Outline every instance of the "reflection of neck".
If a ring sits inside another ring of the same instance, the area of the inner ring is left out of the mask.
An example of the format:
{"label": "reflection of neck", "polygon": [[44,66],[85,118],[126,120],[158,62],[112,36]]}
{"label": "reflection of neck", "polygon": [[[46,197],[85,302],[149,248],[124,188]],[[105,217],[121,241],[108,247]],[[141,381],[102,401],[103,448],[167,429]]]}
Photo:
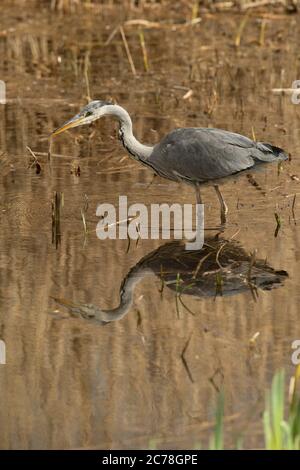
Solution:
{"label": "reflection of neck", "polygon": [[105,108],[107,109],[106,113],[114,116],[118,118],[120,124],[119,135],[122,142],[127,151],[137,160],[146,160],[150,155],[152,153],[153,147],[145,145],[141,143],[134,137],[132,129],[132,122],[130,117],[128,113],[125,109],[120,106],[116,105],[109,105]]}
{"label": "reflection of neck", "polygon": [[124,279],[121,286],[120,291],[120,301],[119,306],[113,309],[107,310],[99,310],[95,316],[96,317],[105,322],[109,322],[119,320],[127,314],[131,307],[133,303],[133,296],[135,287],[138,282],[147,274],[153,273],[150,269],[146,268],[141,268],[137,265],[130,271]]}

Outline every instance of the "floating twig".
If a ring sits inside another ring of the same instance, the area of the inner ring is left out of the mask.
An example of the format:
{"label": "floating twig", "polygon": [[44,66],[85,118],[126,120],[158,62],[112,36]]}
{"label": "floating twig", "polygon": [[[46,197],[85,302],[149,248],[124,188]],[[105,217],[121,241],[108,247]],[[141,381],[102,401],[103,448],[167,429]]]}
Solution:
{"label": "floating twig", "polygon": [[249,340],[249,346],[250,350],[257,350],[257,340],[260,335],[260,333],[258,330]]}
{"label": "floating twig", "polygon": [[193,90],[191,89],[189,89],[184,95],[182,98],[185,100],[189,99],[191,98],[193,94]]}
{"label": "floating twig", "polygon": [[253,9],[258,7],[267,6],[278,4],[284,4],[283,0],[260,0],[252,2],[242,4],[241,7],[242,10],[248,10]]}
{"label": "floating twig", "polygon": [[275,94],[281,95],[288,94],[293,94],[298,89],[294,88],[273,88],[271,91]]}
{"label": "floating twig", "polygon": [[33,158],[33,161],[29,166],[30,169],[34,164],[36,167],[36,174],[40,174],[41,172],[41,166],[39,161],[35,154],[29,146],[26,146],[26,148],[30,153]]}

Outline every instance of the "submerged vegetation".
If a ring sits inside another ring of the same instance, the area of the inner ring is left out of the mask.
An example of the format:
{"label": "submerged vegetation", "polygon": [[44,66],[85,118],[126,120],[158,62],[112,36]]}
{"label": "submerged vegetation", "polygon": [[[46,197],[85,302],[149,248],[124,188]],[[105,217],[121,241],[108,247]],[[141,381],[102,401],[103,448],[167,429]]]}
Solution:
{"label": "submerged vegetation", "polygon": [[295,373],[290,382],[290,391],[288,412],[285,420],[285,406],[284,389],[285,383],[284,379],[285,375],[283,371],[279,371],[274,377],[271,389],[266,398],[266,406],[264,414],[264,423],[265,445],[267,450],[300,450],[300,398],[297,392],[297,387],[300,374],[300,366],[298,366]]}
{"label": "submerged vegetation", "polygon": [[[300,380],[300,365],[298,365],[294,375],[290,380],[288,396],[288,400],[285,399],[285,374],[284,370],[279,370],[273,377],[271,388],[266,394],[266,400],[262,426],[264,431],[264,441],[266,450],[300,450],[300,396],[297,390]],[[223,428],[224,422],[224,397],[223,392],[220,392],[216,413],[214,432],[210,440],[210,449],[216,450],[220,450],[224,449],[224,432]],[[241,448],[240,440],[237,447]]]}

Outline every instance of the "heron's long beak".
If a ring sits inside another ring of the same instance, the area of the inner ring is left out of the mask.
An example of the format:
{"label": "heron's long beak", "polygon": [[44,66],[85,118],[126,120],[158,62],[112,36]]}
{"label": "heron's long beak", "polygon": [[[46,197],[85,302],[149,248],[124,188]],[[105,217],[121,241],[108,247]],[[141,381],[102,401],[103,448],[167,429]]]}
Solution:
{"label": "heron's long beak", "polygon": [[85,117],[76,118],[78,117],[76,117],[71,119],[65,123],[63,125],[52,132],[52,136],[57,135],[67,130],[78,126],[84,123]]}

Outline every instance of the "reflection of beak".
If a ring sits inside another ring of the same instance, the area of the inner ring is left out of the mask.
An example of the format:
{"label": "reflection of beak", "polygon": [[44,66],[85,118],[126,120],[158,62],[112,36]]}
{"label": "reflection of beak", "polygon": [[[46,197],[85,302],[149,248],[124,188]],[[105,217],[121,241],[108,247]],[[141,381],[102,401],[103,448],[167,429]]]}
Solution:
{"label": "reflection of beak", "polygon": [[66,299],[53,297],[54,296],[50,296],[55,302],[70,309],[79,307],[81,305],[77,304],[73,303],[73,302]]}
{"label": "reflection of beak", "polygon": [[79,118],[73,118],[68,121],[60,127],[55,130],[52,132],[52,136],[57,135],[67,130],[78,126],[83,123],[83,121],[86,119],[83,117]]}

